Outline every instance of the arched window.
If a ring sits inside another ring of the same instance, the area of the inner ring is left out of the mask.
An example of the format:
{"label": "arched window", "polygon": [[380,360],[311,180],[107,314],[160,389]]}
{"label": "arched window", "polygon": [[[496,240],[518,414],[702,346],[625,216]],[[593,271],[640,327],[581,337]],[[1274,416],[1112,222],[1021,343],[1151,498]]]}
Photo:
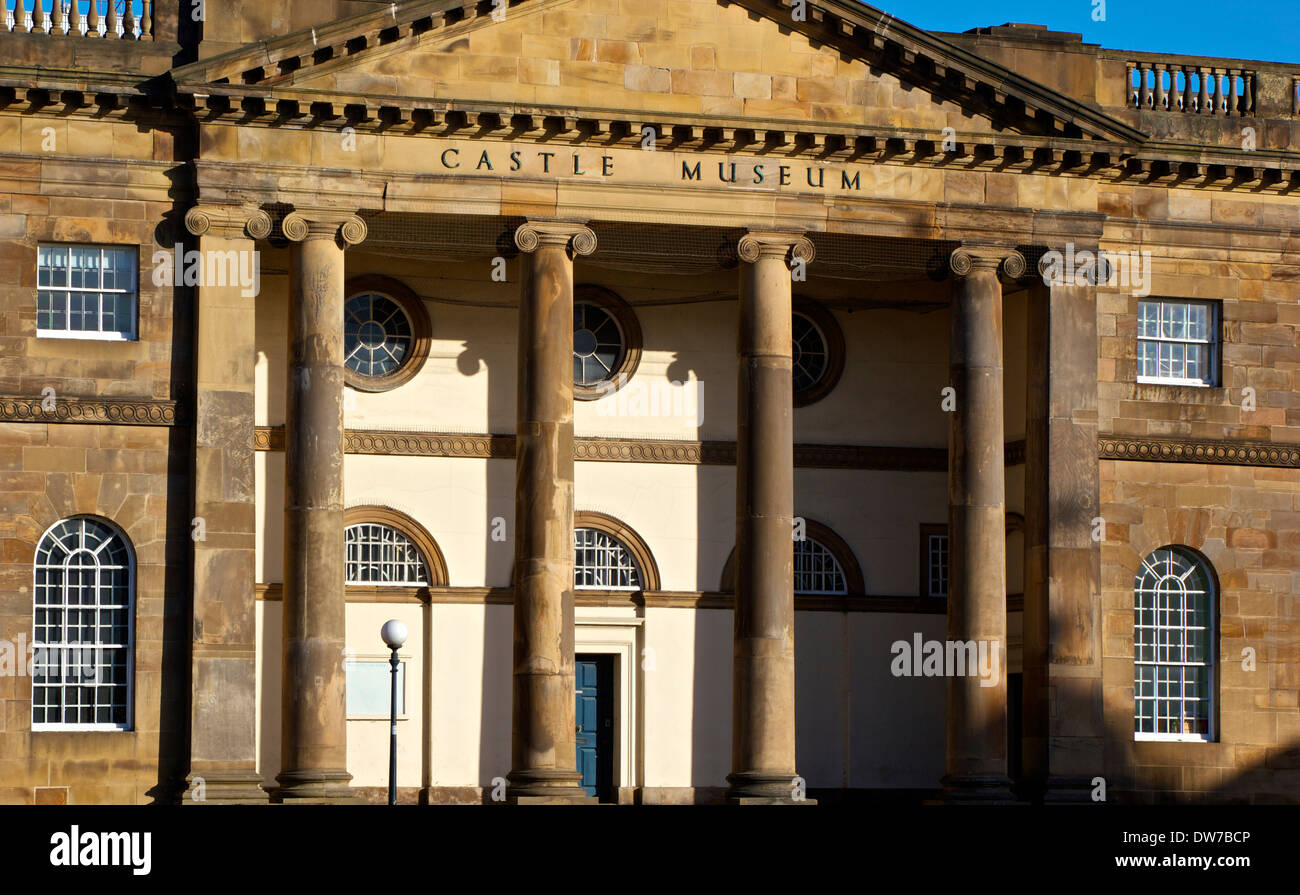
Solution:
{"label": "arched window", "polygon": [[640,570],[630,550],[618,539],[603,531],[591,528],[574,528],[575,550],[575,589],[642,590],[642,578]]}
{"label": "arched window", "polygon": [[1213,572],[1208,562],[1186,547],[1168,546],[1155,550],[1144,559],[1136,575],[1134,589],[1135,739],[1212,740],[1214,735],[1214,638],[1215,589]]}
{"label": "arched window", "polygon": [[348,508],[345,512],[345,582],[348,586],[412,588],[443,586],[448,583],[447,567],[441,551],[429,532],[410,516],[386,506],[371,505]]}
{"label": "arched window", "polygon": [[[862,571],[852,550],[846,542],[828,526],[814,520],[798,517],[793,539],[793,588],[795,594],[816,596],[865,595],[865,589]],[[736,588],[736,553],[734,547],[724,565],[720,588],[724,592],[734,592]]]}
{"label": "arched window", "polygon": [[810,537],[794,541],[794,593],[819,594],[848,594],[846,578],[843,569],[832,551],[820,542]]}
{"label": "arched window", "polygon": [[393,526],[375,522],[349,524],[345,529],[346,558],[345,565],[345,579],[347,584],[362,585],[388,584],[403,585],[425,585],[430,584],[426,562],[412,539]]}
{"label": "arched window", "polygon": [[657,567],[648,547],[636,532],[612,516],[592,511],[577,511],[574,515],[574,544],[575,548],[574,587],[578,590],[633,591],[655,591],[660,587]]}
{"label": "arched window", "polygon": [[134,557],[126,535],[106,521],[91,517],[73,517],[56,523],[42,537],[36,549],[34,568],[34,658],[32,672],[32,729],[130,729],[132,714],[132,633],[134,582]]}

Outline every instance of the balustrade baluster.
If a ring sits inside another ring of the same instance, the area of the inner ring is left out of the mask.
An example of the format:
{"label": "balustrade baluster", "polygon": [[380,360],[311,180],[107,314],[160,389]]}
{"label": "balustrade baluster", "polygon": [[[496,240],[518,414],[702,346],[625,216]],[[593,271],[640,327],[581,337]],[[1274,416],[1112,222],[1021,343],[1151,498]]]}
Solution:
{"label": "balustrade baluster", "polygon": [[118,37],[118,29],[119,19],[115,4],[115,0],[108,0],[107,5],[107,13],[105,37],[112,39]]}
{"label": "balustrade baluster", "polygon": [[88,9],[87,28],[87,36],[94,34],[99,34],[100,18],[98,10],[98,0],[90,0]]}
{"label": "balustrade baluster", "polygon": [[141,32],[141,40],[152,40],[152,20],[153,0],[143,0],[142,5]]}
{"label": "balustrade baluster", "polygon": [[1140,82],[1139,103],[1139,108],[1144,109],[1150,107],[1150,88],[1148,84],[1148,77],[1149,69],[1145,66],[1139,63]]}
{"label": "balustrade baluster", "polygon": [[1204,67],[1198,67],[1199,92],[1197,112],[1201,114],[1209,114],[1209,70]]}

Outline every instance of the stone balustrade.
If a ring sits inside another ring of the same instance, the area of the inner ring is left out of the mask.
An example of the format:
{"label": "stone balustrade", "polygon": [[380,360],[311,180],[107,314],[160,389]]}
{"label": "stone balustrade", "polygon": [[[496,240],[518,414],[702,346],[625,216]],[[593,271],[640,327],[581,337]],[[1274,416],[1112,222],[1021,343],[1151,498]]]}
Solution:
{"label": "stone balustrade", "polygon": [[66,36],[153,41],[152,26],[153,0],[0,0],[0,33],[17,33],[40,34],[56,37]]}
{"label": "stone balustrade", "polygon": [[1255,112],[1256,72],[1245,68],[1210,66],[1172,62],[1131,61],[1128,65],[1128,105],[1133,108],[1194,114],[1251,116]]}

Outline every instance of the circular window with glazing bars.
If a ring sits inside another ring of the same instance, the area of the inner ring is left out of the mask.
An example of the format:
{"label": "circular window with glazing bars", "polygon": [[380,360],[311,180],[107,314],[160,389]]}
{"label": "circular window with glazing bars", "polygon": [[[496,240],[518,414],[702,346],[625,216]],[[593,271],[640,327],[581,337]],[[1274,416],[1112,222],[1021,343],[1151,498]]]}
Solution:
{"label": "circular window with glazing bars", "polygon": [[428,354],[430,328],[427,312],[422,301],[408,288],[394,279],[380,276],[363,276],[347,282],[344,318],[344,360],[347,385],[361,391],[376,392],[389,390],[409,380],[421,367]]}
{"label": "circular window with glazing bars", "polygon": [[575,400],[595,400],[624,386],[634,373],[641,354],[641,331],[635,314],[627,303],[610,290],[595,285],[579,285],[574,290],[573,370]]}
{"label": "circular window with glazing bars", "polygon": [[833,390],[843,372],[844,360],[844,339],[838,324],[829,310],[813,301],[805,299],[795,299],[792,318],[792,353],[793,401],[795,407],[806,406],[820,400]]}

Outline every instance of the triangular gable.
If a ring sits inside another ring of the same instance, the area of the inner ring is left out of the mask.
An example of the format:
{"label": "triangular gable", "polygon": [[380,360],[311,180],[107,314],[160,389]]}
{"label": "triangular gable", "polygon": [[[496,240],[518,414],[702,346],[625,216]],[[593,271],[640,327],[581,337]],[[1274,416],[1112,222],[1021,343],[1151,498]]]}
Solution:
{"label": "triangular gable", "polygon": [[672,16],[607,13],[609,4],[582,0],[517,0],[501,16],[490,3],[467,4],[462,0],[413,0],[246,47],[175,69],[172,74],[182,94],[228,83],[272,94],[359,95],[507,103],[574,110],[620,108],[738,120],[775,120],[856,126],[932,127],[938,140],[944,127],[982,117],[994,131],[1132,145],[1146,141],[1145,133],[856,0],[807,0],[798,19],[792,0],[676,0]]}

